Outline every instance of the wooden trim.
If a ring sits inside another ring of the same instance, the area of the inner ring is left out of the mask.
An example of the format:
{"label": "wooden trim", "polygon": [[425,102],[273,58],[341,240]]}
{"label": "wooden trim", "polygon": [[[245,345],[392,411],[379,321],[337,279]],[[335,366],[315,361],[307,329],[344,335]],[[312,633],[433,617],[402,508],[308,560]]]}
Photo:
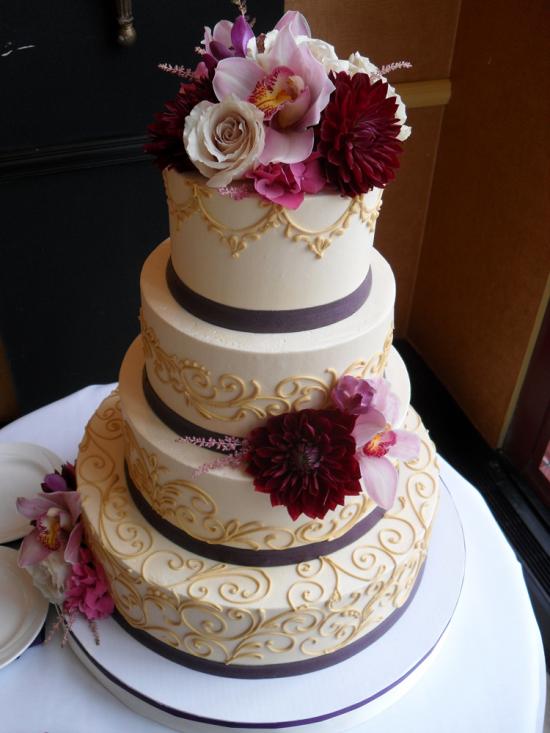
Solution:
{"label": "wooden trim", "polygon": [[402,98],[405,104],[409,108],[417,108],[443,106],[449,103],[451,96],[451,83],[450,79],[433,80],[414,82],[408,82],[396,84],[396,89]]}

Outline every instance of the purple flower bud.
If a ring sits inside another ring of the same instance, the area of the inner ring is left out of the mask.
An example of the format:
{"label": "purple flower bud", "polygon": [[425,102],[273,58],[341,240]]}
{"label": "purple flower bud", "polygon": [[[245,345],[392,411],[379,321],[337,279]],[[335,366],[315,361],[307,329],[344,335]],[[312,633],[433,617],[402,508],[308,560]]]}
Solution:
{"label": "purple flower bud", "polygon": [[63,491],[67,491],[67,485],[65,480],[60,473],[56,472],[51,474],[46,475],[43,482],[41,483],[41,487],[44,492],[49,493]]}
{"label": "purple flower bud", "polygon": [[340,378],[338,382],[332,391],[332,400],[336,407],[343,412],[353,415],[360,415],[366,413],[371,405],[375,392],[373,388],[367,380],[357,378],[350,375],[347,375]]}

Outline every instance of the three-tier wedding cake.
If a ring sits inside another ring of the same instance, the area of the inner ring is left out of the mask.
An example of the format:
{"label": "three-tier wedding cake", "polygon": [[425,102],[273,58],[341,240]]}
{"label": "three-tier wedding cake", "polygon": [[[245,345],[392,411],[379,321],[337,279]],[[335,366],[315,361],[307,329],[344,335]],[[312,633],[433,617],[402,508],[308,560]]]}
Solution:
{"label": "three-tier wedding cake", "polygon": [[101,405],[89,423],[76,464],[87,544],[104,568],[120,624],[145,645],[176,662],[215,674],[249,677],[294,675],[337,663],[375,641],[405,612],[420,582],[438,499],[438,474],[433,444],[411,407],[408,372],[392,344],[395,283],[389,264],[372,246],[384,186],[393,176],[402,142],[408,135],[404,106],[384,74],[359,53],[340,61],[330,45],[313,38],[302,15],[289,11],[270,33],[255,36],[240,2],[241,15],[205,31],[201,60],[195,70],[162,65],[183,80],[178,95],[155,119],[150,147],[163,170],[170,220],[170,237],[149,255],[141,274],[141,335],[131,344],[121,367],[119,389]]}

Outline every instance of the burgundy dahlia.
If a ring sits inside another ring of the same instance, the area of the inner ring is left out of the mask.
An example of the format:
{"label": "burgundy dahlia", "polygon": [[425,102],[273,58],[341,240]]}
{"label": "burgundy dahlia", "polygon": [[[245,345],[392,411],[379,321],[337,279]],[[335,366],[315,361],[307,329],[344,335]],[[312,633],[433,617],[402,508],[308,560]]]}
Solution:
{"label": "burgundy dahlia", "polygon": [[352,196],[365,193],[375,187],[383,187],[395,177],[395,171],[399,166],[398,156],[403,148],[397,139],[400,129],[400,124],[396,116],[398,105],[395,97],[387,97],[388,83],[381,80],[372,82],[367,74],[357,73],[351,77],[343,71],[330,77],[336,87],[321,117],[318,135],[318,148],[327,179],[345,195]]}
{"label": "burgundy dahlia", "polygon": [[212,88],[212,82],[209,76],[204,76],[187,83],[182,83],[175,99],[166,102],[164,110],[156,114],[153,123],[148,126],[148,131],[152,141],[144,145],[145,152],[155,156],[157,164],[162,171],[168,167],[172,167],[179,172],[195,169],[188,156],[183,143],[183,131],[186,118],[195,105],[204,100],[213,102],[217,101]]}
{"label": "burgundy dahlia", "polygon": [[323,518],[327,512],[344,503],[346,496],[359,494],[362,489],[360,483],[360,469],[355,457],[356,445],[352,433],[356,418],[335,410],[315,410],[307,409],[270,418],[264,427],[254,429],[248,437],[246,460],[248,473],[253,476],[256,491],[270,494],[272,506],[285,505],[293,521],[302,513],[312,518]]}

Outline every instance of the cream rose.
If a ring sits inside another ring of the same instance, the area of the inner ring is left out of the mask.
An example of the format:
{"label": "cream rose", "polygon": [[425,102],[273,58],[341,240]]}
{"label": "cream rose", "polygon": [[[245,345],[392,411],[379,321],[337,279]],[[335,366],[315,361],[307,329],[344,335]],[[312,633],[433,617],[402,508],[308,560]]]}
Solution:
{"label": "cream rose", "polygon": [[219,188],[226,186],[232,181],[241,177],[252,167],[263,150],[265,142],[265,135],[263,123],[263,113],[255,105],[232,96],[219,103],[203,101],[195,106],[186,119],[183,134],[184,145],[190,159],[200,172],[208,179],[208,186]]}
{"label": "cream rose", "polygon": [[25,566],[25,568],[32,577],[33,583],[47,600],[58,605],[64,602],[65,596],[65,584],[69,575],[70,565],[63,559],[63,552],[58,550],[49,554],[45,559],[35,564]]}

